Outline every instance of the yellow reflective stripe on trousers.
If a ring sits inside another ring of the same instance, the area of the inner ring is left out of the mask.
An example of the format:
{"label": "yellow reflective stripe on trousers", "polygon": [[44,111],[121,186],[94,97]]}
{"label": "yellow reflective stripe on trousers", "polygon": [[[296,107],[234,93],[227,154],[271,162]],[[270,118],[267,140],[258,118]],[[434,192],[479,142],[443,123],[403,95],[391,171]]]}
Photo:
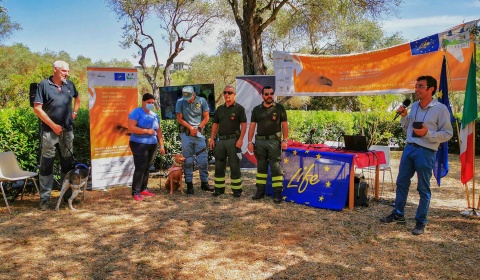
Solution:
{"label": "yellow reflective stripe on trousers", "polygon": [[225,177],[221,177],[221,178],[218,177],[214,177],[214,187],[219,188],[224,188],[225,186]]}
{"label": "yellow reflective stripe on trousers", "polygon": [[283,185],[283,175],[279,175],[281,176],[276,176],[272,177],[272,187],[282,187]]}
{"label": "yellow reflective stripe on trousers", "polygon": [[256,179],[256,184],[266,185],[268,174],[258,173],[257,172]]}
{"label": "yellow reflective stripe on trousers", "polygon": [[241,183],[242,185],[242,179],[240,178],[236,179],[231,179],[231,188],[233,189],[237,189],[237,190],[242,188]]}
{"label": "yellow reflective stripe on trousers", "polygon": [[238,179],[231,179],[231,183],[233,184],[236,183],[241,184],[242,183],[242,179],[240,178]]}

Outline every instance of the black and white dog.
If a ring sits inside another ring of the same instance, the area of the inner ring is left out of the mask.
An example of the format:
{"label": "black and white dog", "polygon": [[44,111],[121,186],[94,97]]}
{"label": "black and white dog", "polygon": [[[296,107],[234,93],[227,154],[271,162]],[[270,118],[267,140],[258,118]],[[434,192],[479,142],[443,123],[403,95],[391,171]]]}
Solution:
{"label": "black and white dog", "polygon": [[81,191],[83,192],[83,200],[85,200],[86,190],[87,183],[89,175],[89,169],[86,165],[82,164],[77,164],[74,169],[70,170],[66,175],[63,182],[59,198],[56,207],[56,211],[58,211],[62,200],[64,195],[69,188],[72,188],[72,195],[68,200],[69,208],[72,210],[77,210],[72,206],[72,202]]}

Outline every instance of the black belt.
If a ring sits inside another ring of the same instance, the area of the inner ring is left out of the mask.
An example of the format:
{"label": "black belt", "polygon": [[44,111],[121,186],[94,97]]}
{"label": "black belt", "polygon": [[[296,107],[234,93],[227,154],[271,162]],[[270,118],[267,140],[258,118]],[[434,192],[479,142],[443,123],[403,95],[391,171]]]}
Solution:
{"label": "black belt", "polygon": [[264,136],[258,135],[255,136],[256,140],[279,140],[279,137],[275,134],[273,135],[268,135]]}
{"label": "black belt", "polygon": [[219,139],[221,140],[225,140],[234,139],[238,138],[238,135],[236,134],[231,134],[229,135],[219,135]]}
{"label": "black belt", "polygon": [[437,152],[435,150],[428,148],[422,146],[415,143],[408,143],[406,144],[413,146],[413,147],[422,148],[433,152]]}

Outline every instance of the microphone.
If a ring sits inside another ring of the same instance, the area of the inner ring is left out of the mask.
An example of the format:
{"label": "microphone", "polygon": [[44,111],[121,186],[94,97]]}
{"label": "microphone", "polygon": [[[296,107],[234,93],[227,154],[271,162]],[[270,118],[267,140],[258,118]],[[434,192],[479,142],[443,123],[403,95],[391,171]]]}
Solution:
{"label": "microphone", "polygon": [[339,135],[337,139],[336,140],[338,143],[340,139],[340,138],[344,136],[345,134],[346,133],[342,130]]}
{"label": "microphone", "polygon": [[[409,99],[405,99],[402,104],[402,105],[405,109],[409,107],[408,106],[411,104],[411,100]],[[401,115],[399,114],[401,113],[397,112],[393,120],[395,120]]]}

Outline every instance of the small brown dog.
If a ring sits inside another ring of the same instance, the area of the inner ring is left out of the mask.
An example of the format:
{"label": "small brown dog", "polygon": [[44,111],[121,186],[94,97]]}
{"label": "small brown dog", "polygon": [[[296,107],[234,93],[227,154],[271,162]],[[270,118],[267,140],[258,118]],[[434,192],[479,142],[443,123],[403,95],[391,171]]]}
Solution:
{"label": "small brown dog", "polygon": [[169,192],[171,196],[175,190],[181,189],[180,190],[180,191],[183,195],[183,186],[182,182],[183,172],[183,165],[186,159],[185,158],[182,154],[174,154],[173,157],[173,162],[172,166],[168,170],[168,175],[167,179],[165,183],[165,187]]}

